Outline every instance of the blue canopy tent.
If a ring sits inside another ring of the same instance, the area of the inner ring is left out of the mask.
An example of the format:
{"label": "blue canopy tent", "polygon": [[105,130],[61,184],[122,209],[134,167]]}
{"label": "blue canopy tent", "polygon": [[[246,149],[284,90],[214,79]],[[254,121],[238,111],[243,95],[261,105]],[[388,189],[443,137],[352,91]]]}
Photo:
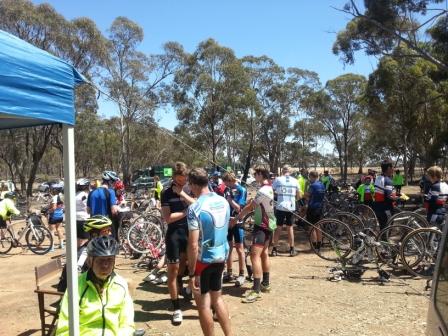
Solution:
{"label": "blue canopy tent", "polygon": [[0,30],[0,129],[5,129],[53,124],[61,124],[63,129],[65,193],[66,217],[67,260],[70,325],[70,335],[79,335],[79,309],[77,300],[72,299],[78,297],[77,272],[75,198],[74,123],[75,125],[74,92],[75,85],[87,82],[72,66],[60,59],[10,34]]}

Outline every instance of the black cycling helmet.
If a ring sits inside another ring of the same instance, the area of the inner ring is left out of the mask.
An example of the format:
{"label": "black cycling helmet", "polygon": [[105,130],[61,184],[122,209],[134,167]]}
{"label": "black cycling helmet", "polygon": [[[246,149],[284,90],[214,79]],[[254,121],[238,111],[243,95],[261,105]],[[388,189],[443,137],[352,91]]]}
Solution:
{"label": "black cycling helmet", "polygon": [[95,257],[105,257],[114,256],[119,253],[119,245],[117,241],[111,236],[101,236],[93,239],[88,243],[87,250],[88,256]]}
{"label": "black cycling helmet", "polygon": [[15,200],[16,196],[14,192],[8,192],[4,194],[4,199],[8,199],[6,198],[10,199]]}

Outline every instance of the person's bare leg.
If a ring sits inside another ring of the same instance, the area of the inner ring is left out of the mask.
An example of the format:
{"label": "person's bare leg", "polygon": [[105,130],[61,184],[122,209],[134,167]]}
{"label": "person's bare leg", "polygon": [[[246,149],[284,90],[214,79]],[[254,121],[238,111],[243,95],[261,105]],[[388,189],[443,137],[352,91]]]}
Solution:
{"label": "person's bare leg", "polygon": [[168,272],[168,280],[167,285],[168,283],[168,288],[171,299],[172,300],[177,300],[178,296],[177,277],[179,270],[179,264],[177,263],[171,263],[173,264],[168,264],[167,268]]}
{"label": "person's bare leg", "polygon": [[294,232],[292,224],[291,226],[287,226],[288,239],[288,243],[290,248],[293,247],[294,247]]}
{"label": "person's bare leg", "polygon": [[[268,250],[268,246],[266,246],[261,252],[260,256],[261,261],[261,265],[262,273],[265,273],[270,271],[270,264]],[[261,276],[261,273],[260,274]]]}
{"label": "person's bare leg", "polygon": [[235,248],[237,252],[238,255],[239,271],[240,274],[244,274],[244,271],[246,267],[245,262],[245,255],[244,248],[243,244],[235,244]]}
{"label": "person's bare leg", "polygon": [[258,245],[252,245],[251,250],[251,259],[253,275],[254,279],[261,279],[262,275],[262,269],[261,256],[263,249],[264,248]]}
{"label": "person's bare leg", "polygon": [[273,244],[273,248],[277,249],[278,248],[278,244],[281,233],[283,227],[282,226],[278,226],[275,230],[274,233]]}
{"label": "person's bare leg", "polygon": [[233,246],[233,242],[229,241],[229,253],[228,258],[226,262],[226,270],[228,274],[230,269],[231,270],[232,270],[233,258],[232,259]]}
{"label": "person's bare leg", "polygon": [[228,310],[226,305],[222,297],[221,292],[222,291],[211,291],[210,293],[211,299],[211,303],[217,315],[219,323],[223,331],[225,336],[231,336],[233,335],[231,327],[231,323]]}
{"label": "person's bare leg", "polygon": [[205,336],[214,336],[214,326],[213,315],[211,309],[211,299],[209,293],[204,294],[196,293],[195,291],[195,300],[197,305],[199,316],[200,323],[202,331]]}

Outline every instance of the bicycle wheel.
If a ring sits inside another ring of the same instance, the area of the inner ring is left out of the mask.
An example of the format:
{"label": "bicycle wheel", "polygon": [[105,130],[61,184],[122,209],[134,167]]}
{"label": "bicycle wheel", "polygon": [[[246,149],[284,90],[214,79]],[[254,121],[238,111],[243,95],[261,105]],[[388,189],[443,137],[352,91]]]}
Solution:
{"label": "bicycle wheel", "polygon": [[412,275],[424,278],[432,278],[435,267],[439,247],[441,244],[442,236],[442,232],[435,228],[420,228],[409,233],[403,240],[400,252],[404,268]]}
{"label": "bicycle wheel", "polygon": [[53,245],[53,238],[51,233],[48,228],[40,225],[36,225],[29,228],[25,235],[25,239],[28,247],[30,251],[38,255],[43,255],[49,252]]}
{"label": "bicycle wheel", "polygon": [[357,204],[354,208],[352,212],[354,214],[360,218],[363,222],[365,228],[369,228],[373,230],[377,229],[378,223],[375,213],[372,208],[366,205],[362,204]]}
{"label": "bicycle wheel", "polygon": [[155,223],[149,221],[143,217],[139,217],[130,228],[128,232],[128,241],[130,248],[139,253],[145,254],[149,253],[153,251],[153,249],[158,249],[161,245],[163,241],[163,235],[161,230],[159,226]]}
{"label": "bicycle wheel", "polygon": [[347,212],[339,212],[341,213],[336,213],[331,215],[331,219],[332,218],[336,219],[346,224],[350,227],[354,234],[355,234],[364,230],[364,224],[361,218],[351,213]]}
{"label": "bicycle wheel", "polygon": [[401,247],[404,237],[412,231],[412,228],[404,225],[394,225],[386,228],[381,231],[378,235],[377,240],[381,245],[376,247],[376,252],[378,259],[392,268],[397,270],[403,268],[400,252]]}
{"label": "bicycle wheel", "polygon": [[13,240],[14,242],[12,231],[8,228],[0,228],[0,254],[6,254],[12,249],[13,245]]}
{"label": "bicycle wheel", "polygon": [[[346,258],[352,250],[353,242],[353,233],[348,225],[336,219],[323,219],[313,225],[309,233],[309,240],[311,248],[318,256],[325,260],[334,261]],[[320,247],[315,243],[320,241]]]}
{"label": "bicycle wheel", "polygon": [[386,226],[397,225],[403,225],[408,226],[414,229],[420,229],[418,228],[428,227],[429,225],[425,217],[417,213],[408,211],[402,211],[390,217],[386,225]]}

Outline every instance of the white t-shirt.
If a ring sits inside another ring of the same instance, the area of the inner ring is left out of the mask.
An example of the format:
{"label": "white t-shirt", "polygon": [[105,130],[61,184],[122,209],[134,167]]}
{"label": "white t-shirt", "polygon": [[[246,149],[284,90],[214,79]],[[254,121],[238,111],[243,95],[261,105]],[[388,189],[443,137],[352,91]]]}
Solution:
{"label": "white t-shirt", "polygon": [[76,200],[76,220],[85,220],[89,218],[89,214],[87,212],[87,203],[88,193],[85,191],[82,191],[78,192],[75,198]]}
{"label": "white t-shirt", "polygon": [[297,180],[293,177],[288,175],[284,175],[279,177],[274,180],[272,187],[277,195],[277,200],[276,209],[283,211],[295,211],[295,205],[297,192],[298,188],[298,184]]}

